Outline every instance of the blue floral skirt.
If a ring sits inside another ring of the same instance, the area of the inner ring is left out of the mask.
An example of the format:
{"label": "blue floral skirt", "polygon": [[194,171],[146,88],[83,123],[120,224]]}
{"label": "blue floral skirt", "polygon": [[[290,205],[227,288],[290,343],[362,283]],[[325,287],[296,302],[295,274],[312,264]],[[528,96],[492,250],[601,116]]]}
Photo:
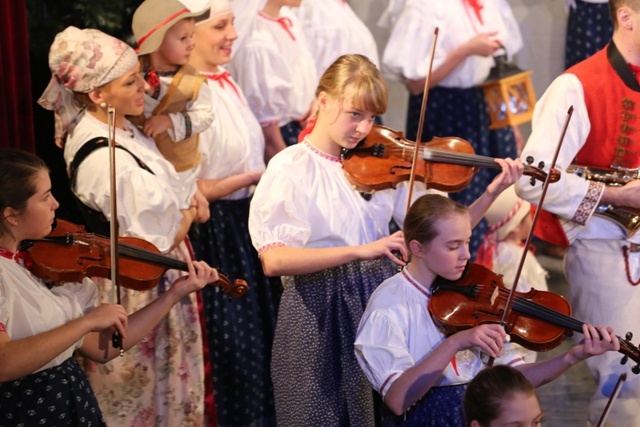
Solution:
{"label": "blue floral skirt", "polygon": [[408,409],[401,417],[394,414],[385,406],[382,407],[381,427],[391,427],[395,426],[412,427],[466,427],[463,406],[463,399],[466,388],[466,384],[453,386],[439,387],[431,388],[422,398]]}
{"label": "blue floral skirt", "polygon": [[199,226],[200,234],[197,241],[191,241],[197,259],[204,260],[212,266],[217,268],[231,280],[242,279],[248,281],[249,291],[243,296],[232,298],[216,287],[205,287],[202,292],[209,347],[211,355],[213,380],[219,427],[268,426],[275,425],[275,411],[270,369],[272,344],[282,286],[279,278],[268,278],[264,275],[261,263],[251,242],[248,230],[248,222],[250,198],[238,200],[221,200],[210,203],[210,221]]}
{"label": "blue floral skirt", "polygon": [[86,376],[74,358],[69,358],[60,365],[34,373],[13,381],[0,383],[0,426],[23,426],[27,427],[40,425],[51,426],[106,426],[100,408]]}

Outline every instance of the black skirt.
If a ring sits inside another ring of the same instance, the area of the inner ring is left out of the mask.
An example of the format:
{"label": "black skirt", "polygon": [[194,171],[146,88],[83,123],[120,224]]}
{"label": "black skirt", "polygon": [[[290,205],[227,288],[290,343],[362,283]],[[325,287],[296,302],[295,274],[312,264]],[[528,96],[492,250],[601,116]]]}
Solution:
{"label": "black skirt", "polygon": [[12,426],[34,426],[38,425],[55,426],[106,426],[95,396],[86,376],[74,358],[69,358],[60,365],[12,381],[0,383],[0,425],[5,427]]}

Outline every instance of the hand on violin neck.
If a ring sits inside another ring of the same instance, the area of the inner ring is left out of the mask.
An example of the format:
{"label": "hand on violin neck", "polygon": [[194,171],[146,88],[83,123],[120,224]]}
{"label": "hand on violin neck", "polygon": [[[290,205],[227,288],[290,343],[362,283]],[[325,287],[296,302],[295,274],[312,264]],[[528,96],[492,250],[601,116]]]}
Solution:
{"label": "hand on violin neck", "polygon": [[596,328],[592,325],[588,324],[583,324],[582,328],[584,336],[583,340],[578,344],[571,348],[565,355],[565,360],[569,365],[573,365],[590,357],[600,355],[610,351],[617,351],[621,348],[619,340],[613,331],[613,328],[600,326]]}
{"label": "hand on violin neck", "polygon": [[188,274],[177,279],[167,294],[171,294],[175,295],[175,299],[172,304],[176,303],[181,299],[191,293],[201,289],[205,286],[210,283],[216,282],[219,278],[217,270],[211,267],[205,261],[187,261],[188,270]]}
{"label": "hand on violin neck", "polygon": [[502,172],[494,178],[487,188],[486,193],[495,198],[507,188],[514,184],[522,175],[524,170],[524,166],[519,158],[514,160],[509,158],[503,159],[496,158],[495,161],[501,166]]}

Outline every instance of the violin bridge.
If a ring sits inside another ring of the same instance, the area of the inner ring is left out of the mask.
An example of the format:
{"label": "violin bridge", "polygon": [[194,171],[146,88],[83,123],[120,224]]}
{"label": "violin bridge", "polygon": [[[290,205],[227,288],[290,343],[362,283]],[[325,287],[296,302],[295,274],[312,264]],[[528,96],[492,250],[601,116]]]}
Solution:
{"label": "violin bridge", "polygon": [[499,295],[499,287],[496,286],[494,289],[494,290],[491,297],[491,305],[494,306],[495,304],[495,302]]}

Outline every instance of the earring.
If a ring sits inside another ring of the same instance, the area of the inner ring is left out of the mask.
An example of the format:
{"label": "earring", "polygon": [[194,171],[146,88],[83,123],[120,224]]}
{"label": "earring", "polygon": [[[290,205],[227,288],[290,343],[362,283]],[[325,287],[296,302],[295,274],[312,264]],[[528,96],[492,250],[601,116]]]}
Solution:
{"label": "earring", "polygon": [[107,103],[103,101],[103,102],[100,103],[99,106],[104,109],[108,108],[107,107]]}

